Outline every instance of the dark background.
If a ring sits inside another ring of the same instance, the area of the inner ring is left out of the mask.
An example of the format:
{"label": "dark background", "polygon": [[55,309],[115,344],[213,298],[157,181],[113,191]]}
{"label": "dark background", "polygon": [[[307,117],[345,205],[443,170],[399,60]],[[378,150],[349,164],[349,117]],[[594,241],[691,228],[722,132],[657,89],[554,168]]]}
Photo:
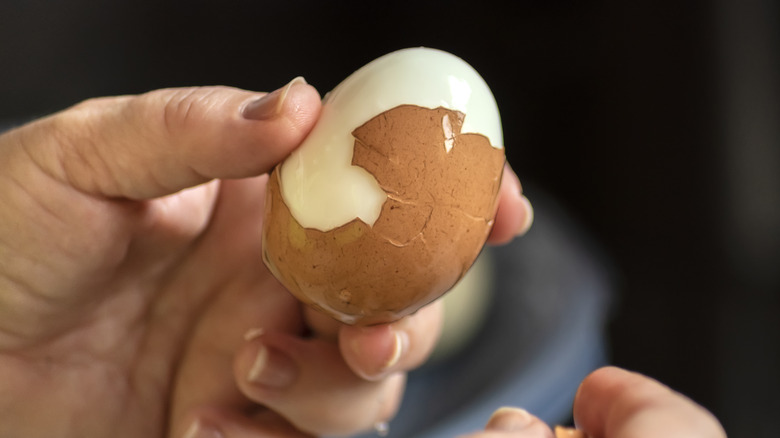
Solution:
{"label": "dark background", "polygon": [[732,436],[770,436],[779,409],[780,325],[780,167],[780,7],[771,1],[544,1],[511,4],[491,1],[410,2],[178,1],[1,0],[0,5],[0,120],[22,121],[61,109],[88,97],[141,92],[160,87],[223,84],[258,90],[273,90],[300,74],[324,93],[358,67],[387,52],[404,47],[424,45],[451,51],[474,65],[492,87],[502,113],[508,156],[533,201],[535,189],[550,192],[592,235],[615,265],[618,298],[609,332],[613,363],[655,376],[715,412]]}

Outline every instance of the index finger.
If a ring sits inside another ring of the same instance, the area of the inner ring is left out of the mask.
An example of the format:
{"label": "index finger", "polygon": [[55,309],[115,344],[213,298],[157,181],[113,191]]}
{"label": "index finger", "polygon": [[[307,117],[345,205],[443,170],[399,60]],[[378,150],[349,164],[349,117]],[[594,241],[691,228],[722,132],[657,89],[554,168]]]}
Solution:
{"label": "index finger", "polygon": [[488,238],[488,242],[495,245],[506,244],[514,238],[527,232],[533,221],[533,209],[528,199],[523,194],[519,179],[508,163],[504,167],[502,180],[499,192],[498,208],[495,219],[494,225]]}

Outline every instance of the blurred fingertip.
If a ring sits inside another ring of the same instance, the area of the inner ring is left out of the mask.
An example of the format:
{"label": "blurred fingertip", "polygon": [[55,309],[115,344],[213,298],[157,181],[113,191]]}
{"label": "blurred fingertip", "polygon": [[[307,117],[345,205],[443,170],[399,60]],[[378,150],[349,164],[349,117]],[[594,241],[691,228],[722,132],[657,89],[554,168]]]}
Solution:
{"label": "blurred fingertip", "polygon": [[514,190],[518,192],[522,192],[522,186],[519,178],[515,171],[512,169],[511,164],[507,161],[504,166],[504,172],[503,177],[505,178],[509,177],[508,181],[512,186]]}
{"label": "blurred fingertip", "polygon": [[357,375],[366,380],[371,381],[379,380],[385,376],[387,370],[398,363],[402,355],[403,341],[400,334],[392,329],[390,325],[379,325],[375,326],[347,328],[342,332],[340,341],[344,358],[350,367]]}
{"label": "blurred fingertip", "polygon": [[275,348],[260,344],[257,347],[254,358],[250,366],[245,375],[248,382],[252,385],[267,389],[283,389],[291,386],[297,379],[299,371],[294,361],[286,354]]}
{"label": "blurred fingertip", "polygon": [[524,214],[522,218],[519,223],[519,227],[516,233],[516,237],[522,236],[526,234],[530,229],[533,223],[534,219],[534,210],[532,205],[529,199],[525,195],[520,195],[520,201]]}
{"label": "blurred fingertip", "polygon": [[389,357],[380,370],[379,375],[381,376],[394,368],[399,362],[405,350],[408,350],[409,341],[409,337],[407,333],[401,330],[395,330],[393,333],[393,346]]}
{"label": "blurred fingertip", "polygon": [[514,432],[523,430],[533,423],[534,418],[529,412],[524,409],[515,407],[501,407],[492,414],[486,425],[485,430],[510,432]]}

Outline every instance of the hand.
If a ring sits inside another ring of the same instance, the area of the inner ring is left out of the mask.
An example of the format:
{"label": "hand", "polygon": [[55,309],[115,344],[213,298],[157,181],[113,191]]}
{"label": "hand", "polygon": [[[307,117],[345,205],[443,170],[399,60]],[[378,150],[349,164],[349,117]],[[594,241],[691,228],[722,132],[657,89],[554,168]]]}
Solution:
{"label": "hand", "polygon": [[[223,87],[158,90],[143,95],[93,99],[0,136],[0,437],[184,437],[205,436],[217,430],[225,437],[351,433],[392,417],[405,384],[403,372],[421,364],[433,347],[441,315],[437,304],[393,324],[367,328],[345,327],[302,308],[270,275],[260,260],[260,231],[267,172],[301,142],[320,114],[318,92],[301,81],[295,81],[268,95]],[[501,244],[530,225],[531,211],[511,170],[503,185],[501,207],[491,240]]]}
{"label": "hand", "polygon": [[[574,401],[574,419],[579,428],[588,438],[617,438],[621,437],[644,438],[671,437],[702,438],[726,438],[725,432],[715,417],[702,407],[658,382],[644,376],[613,367],[605,367],[594,372],[582,382]],[[473,434],[468,438],[553,438],[553,431],[539,419],[521,409],[504,408],[497,411],[489,421],[484,432]]]}

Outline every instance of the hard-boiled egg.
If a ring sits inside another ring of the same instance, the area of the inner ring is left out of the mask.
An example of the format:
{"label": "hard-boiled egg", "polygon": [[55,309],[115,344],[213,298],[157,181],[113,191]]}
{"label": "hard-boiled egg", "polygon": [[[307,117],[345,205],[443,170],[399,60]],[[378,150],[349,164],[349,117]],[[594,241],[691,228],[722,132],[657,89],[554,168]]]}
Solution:
{"label": "hard-boiled egg", "polygon": [[319,121],[301,146],[273,171],[269,179],[263,234],[264,260],[269,269],[297,298],[348,324],[372,324],[393,321],[411,313],[445,293],[464,275],[480,252],[492,227],[505,157],[499,113],[493,95],[480,75],[463,60],[447,52],[426,48],[410,48],[388,54],[359,69],[326,95]]}

